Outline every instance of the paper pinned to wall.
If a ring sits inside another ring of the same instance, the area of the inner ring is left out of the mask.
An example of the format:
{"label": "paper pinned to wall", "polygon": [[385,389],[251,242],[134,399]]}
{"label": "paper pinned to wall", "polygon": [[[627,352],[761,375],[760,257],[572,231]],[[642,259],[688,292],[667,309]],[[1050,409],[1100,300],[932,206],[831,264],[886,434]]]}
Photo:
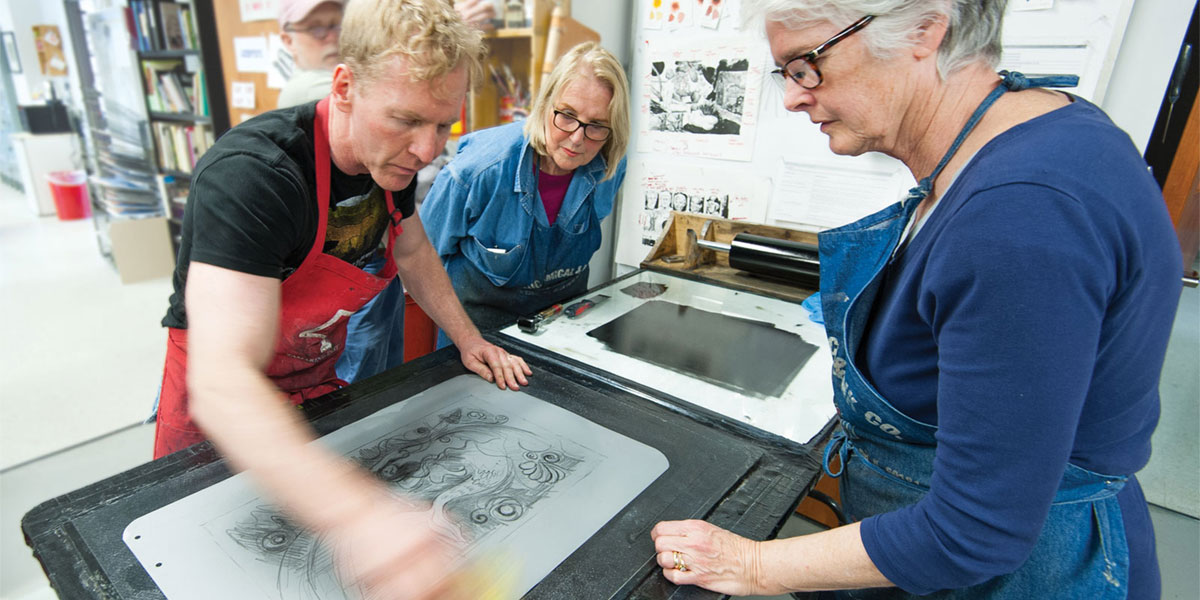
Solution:
{"label": "paper pinned to wall", "polygon": [[720,0],[699,0],[695,17],[698,24],[703,27],[714,29],[718,29],[725,8],[724,3]]}
{"label": "paper pinned to wall", "polygon": [[639,210],[622,210],[620,229],[624,231],[639,231],[637,236],[621,236],[616,251],[616,261],[622,264],[637,265],[644,259],[667,224],[672,211],[677,211],[729,219],[762,222],[766,217],[766,207],[770,192],[770,181],[765,179],[745,177],[735,170],[692,167],[666,161],[637,163],[626,178],[638,181]]}
{"label": "paper pinned to wall", "polygon": [[1009,10],[1014,11],[1025,11],[1048,10],[1053,9],[1054,0],[1012,0],[1009,5]]}
{"label": "paper pinned to wall", "polygon": [[761,45],[739,39],[716,41],[699,39],[685,42],[651,42],[638,71],[643,80],[643,93],[639,101],[639,120],[638,151],[747,161],[752,158],[757,125],[764,56]]}
{"label": "paper pinned to wall", "polygon": [[243,73],[268,73],[270,65],[267,39],[263,36],[250,36],[246,37],[237,37],[233,39],[236,61],[236,70]]}
{"label": "paper pinned to wall", "polygon": [[781,160],[769,217],[774,221],[820,229],[841,226],[873,213],[899,200],[897,193],[896,172],[856,167],[818,165],[785,159]]}
{"label": "paper pinned to wall", "polygon": [[256,103],[255,82],[246,82],[236,81],[232,83],[232,92],[231,105],[236,108],[254,109]]}
{"label": "paper pinned to wall", "polygon": [[239,0],[239,5],[241,20],[245,22],[268,20],[275,20],[279,12],[279,0]]}
{"label": "paper pinned to wall", "polygon": [[1083,79],[1089,58],[1089,46],[1085,40],[1049,42],[1044,40],[1015,40],[1005,44],[1000,64],[1000,68],[1023,73],[1028,76],[1053,75],[1076,75]]}
{"label": "paper pinned to wall", "polygon": [[267,72],[267,87],[273,89],[281,89],[292,74],[294,67],[293,57],[287,51],[282,42],[281,36],[277,34],[270,34],[267,39],[267,57],[269,61],[269,66]]}

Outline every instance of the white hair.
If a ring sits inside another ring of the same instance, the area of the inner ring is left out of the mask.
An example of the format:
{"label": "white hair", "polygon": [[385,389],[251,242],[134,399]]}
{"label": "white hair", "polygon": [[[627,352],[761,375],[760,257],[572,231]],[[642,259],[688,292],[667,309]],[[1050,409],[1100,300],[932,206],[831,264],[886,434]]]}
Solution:
{"label": "white hair", "polygon": [[762,26],[767,22],[776,22],[786,27],[798,29],[825,22],[845,27],[867,15],[876,15],[875,19],[855,36],[861,36],[873,56],[884,58],[913,44],[917,33],[932,20],[944,19],[948,26],[947,33],[938,50],[937,66],[940,76],[944,79],[970,63],[982,62],[994,69],[998,64],[1002,53],[1001,30],[1007,0],[743,0],[742,15],[744,29]]}

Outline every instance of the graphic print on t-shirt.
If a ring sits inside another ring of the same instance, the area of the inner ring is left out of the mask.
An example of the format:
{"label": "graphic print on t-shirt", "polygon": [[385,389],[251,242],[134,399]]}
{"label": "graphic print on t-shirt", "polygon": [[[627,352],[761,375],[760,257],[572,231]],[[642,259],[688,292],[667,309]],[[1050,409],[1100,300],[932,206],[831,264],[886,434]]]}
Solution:
{"label": "graphic print on t-shirt", "polygon": [[387,210],[385,194],[379,186],[372,186],[369,192],[340,201],[329,212],[324,252],[361,268],[367,264],[375,252],[380,246],[390,222],[390,216]]}

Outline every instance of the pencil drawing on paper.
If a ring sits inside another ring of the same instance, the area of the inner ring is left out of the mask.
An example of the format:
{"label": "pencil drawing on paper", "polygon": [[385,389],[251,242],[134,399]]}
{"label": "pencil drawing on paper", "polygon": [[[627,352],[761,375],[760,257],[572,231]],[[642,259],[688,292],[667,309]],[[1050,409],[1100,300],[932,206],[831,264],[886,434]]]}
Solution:
{"label": "pencil drawing on paper", "polygon": [[[430,525],[444,537],[463,546],[465,552],[488,536],[509,527],[519,527],[539,501],[587,476],[585,448],[568,452],[554,437],[511,423],[508,416],[464,405],[411,424],[358,448],[349,456],[406,498],[423,501]],[[334,575],[331,552],[316,538],[289,521],[271,506],[256,506],[225,531],[236,545],[275,570],[279,598],[339,598],[345,594]]]}

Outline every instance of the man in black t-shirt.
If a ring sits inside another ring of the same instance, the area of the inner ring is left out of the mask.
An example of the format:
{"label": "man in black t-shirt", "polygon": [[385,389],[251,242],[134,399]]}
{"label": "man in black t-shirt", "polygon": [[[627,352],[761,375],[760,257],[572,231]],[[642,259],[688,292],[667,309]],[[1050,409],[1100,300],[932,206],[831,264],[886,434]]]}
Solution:
{"label": "man in black t-shirt", "polygon": [[[329,99],[269,113],[242,124],[225,134],[197,165],[187,206],[171,304],[164,322],[170,329],[155,449],[157,457],[208,437],[236,468],[247,470],[264,492],[333,550],[335,562],[347,583],[363,586],[374,597],[446,597],[447,551],[421,513],[415,513],[369,473],[311,442],[315,436],[290,405],[339,387],[333,367],[345,341],[346,320],[399,273],[412,297],[457,344],[466,367],[502,388],[517,390],[531,373],[524,361],[485,341],[464,312],[413,208],[414,174],[441,152],[472,79],[478,77],[483,49],[479,33],[469,28],[444,0],[356,0],[348,4],[342,23],[341,54],[345,63],[336,67]],[[393,260],[377,275],[360,268],[382,253]]]}

